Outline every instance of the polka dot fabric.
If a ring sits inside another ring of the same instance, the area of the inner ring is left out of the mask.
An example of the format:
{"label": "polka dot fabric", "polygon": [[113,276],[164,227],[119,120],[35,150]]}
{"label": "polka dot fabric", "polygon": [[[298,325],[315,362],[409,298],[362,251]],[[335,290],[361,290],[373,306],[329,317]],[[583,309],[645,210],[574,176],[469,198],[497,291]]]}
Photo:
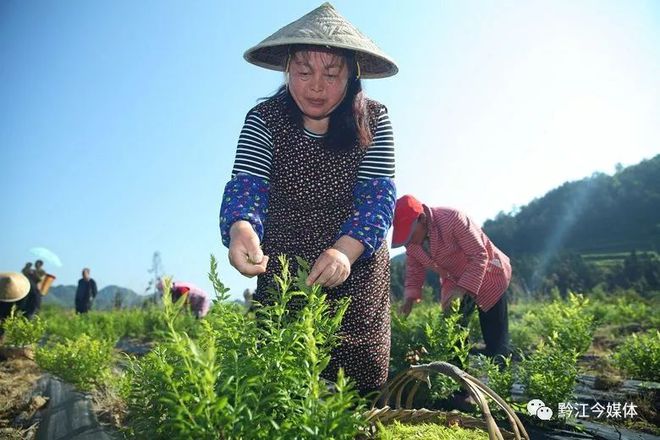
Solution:
{"label": "polka dot fabric", "polygon": [[[254,300],[264,303],[272,302],[266,290],[272,283],[274,275],[282,271],[276,257],[281,253],[291,257],[298,255],[313,263],[321,253],[333,245],[343,225],[353,214],[353,189],[356,185],[358,168],[366,151],[358,146],[346,152],[333,152],[324,148],[321,139],[306,135],[303,130],[295,126],[281,98],[273,98],[260,104],[255,108],[271,130],[273,138],[273,160],[271,172],[268,215],[265,222],[262,246],[265,254],[270,256],[267,272],[259,277]],[[332,359],[324,375],[328,380],[335,380],[339,366],[355,381],[359,390],[364,393],[380,388],[387,379],[390,346],[389,259],[387,246],[379,246],[371,257],[358,260],[352,267],[350,277],[339,287],[325,290],[331,300],[347,297],[352,300],[341,327],[342,344],[332,352]],[[384,107],[375,101],[369,101],[371,130],[376,130],[377,116]],[[290,261],[292,273],[297,271],[295,261]]]}

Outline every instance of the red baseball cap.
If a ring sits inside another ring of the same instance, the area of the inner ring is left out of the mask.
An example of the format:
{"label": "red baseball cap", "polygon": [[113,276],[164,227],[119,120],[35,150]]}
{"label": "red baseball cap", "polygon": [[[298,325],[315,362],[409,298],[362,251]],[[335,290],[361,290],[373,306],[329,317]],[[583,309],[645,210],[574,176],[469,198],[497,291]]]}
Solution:
{"label": "red baseball cap", "polygon": [[405,195],[398,199],[396,203],[393,224],[393,230],[392,247],[394,248],[406,245],[410,240],[419,216],[424,212],[422,203],[411,195]]}

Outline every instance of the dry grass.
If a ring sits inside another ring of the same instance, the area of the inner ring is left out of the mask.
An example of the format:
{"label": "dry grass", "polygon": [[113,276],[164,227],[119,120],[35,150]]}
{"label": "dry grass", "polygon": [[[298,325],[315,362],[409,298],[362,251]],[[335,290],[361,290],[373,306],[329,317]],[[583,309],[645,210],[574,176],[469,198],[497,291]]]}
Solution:
{"label": "dry grass", "polygon": [[[38,408],[46,404],[46,400],[40,395],[30,399],[30,393],[42,373],[34,361],[26,358],[15,358],[0,362],[0,438],[13,439],[33,439],[36,432],[36,426],[22,426],[22,422],[27,422]],[[20,420],[19,424],[14,422]]]}

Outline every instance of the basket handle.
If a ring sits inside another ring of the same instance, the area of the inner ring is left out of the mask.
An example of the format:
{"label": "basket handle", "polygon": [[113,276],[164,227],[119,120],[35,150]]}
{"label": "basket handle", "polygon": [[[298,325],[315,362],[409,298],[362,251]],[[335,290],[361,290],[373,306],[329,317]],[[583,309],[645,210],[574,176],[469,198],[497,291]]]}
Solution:
{"label": "basket handle", "polygon": [[430,389],[430,372],[443,374],[452,378],[468,391],[478,404],[483,414],[488,431],[490,440],[503,440],[503,436],[492,415],[488,404],[487,397],[495,401],[499,407],[503,409],[511,425],[516,440],[529,440],[529,436],[520,420],[511,407],[494,391],[478,379],[470,375],[461,369],[449,363],[437,361],[428,364],[414,365],[400,373],[389,382],[386,387],[372,402],[371,409],[375,409],[379,402],[387,404],[395,393],[395,408],[400,410],[404,390],[411,382],[416,381],[407,397],[405,408],[411,408],[413,400],[421,382],[425,382]]}

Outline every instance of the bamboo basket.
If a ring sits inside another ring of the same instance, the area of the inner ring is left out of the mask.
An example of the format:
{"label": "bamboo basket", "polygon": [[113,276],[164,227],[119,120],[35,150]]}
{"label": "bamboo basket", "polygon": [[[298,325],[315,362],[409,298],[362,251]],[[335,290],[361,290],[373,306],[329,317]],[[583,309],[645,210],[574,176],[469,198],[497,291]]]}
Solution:
{"label": "bamboo basket", "polygon": [[53,282],[56,278],[54,275],[50,274],[46,274],[43,280],[38,284],[38,288],[42,296],[45,296],[48,292]]}
{"label": "bamboo basket", "polygon": [[[498,395],[491,389],[479,380],[453,365],[446,362],[433,362],[429,364],[415,365],[397,375],[387,383],[383,391],[373,400],[370,410],[364,414],[374,429],[377,421],[383,424],[387,424],[396,421],[413,424],[422,422],[443,423],[449,426],[456,425],[468,428],[479,428],[488,432],[490,440],[529,440],[530,438],[520,420],[510,406]],[[459,383],[463,388],[467,390],[479,406],[483,415],[483,420],[472,417],[455,411],[449,412],[425,409],[412,409],[415,395],[422,382],[431,387],[430,376],[432,372],[447,375]],[[512,431],[501,430],[495,422],[489,407],[488,398],[495,402],[499,407],[503,409],[510,423]]]}

